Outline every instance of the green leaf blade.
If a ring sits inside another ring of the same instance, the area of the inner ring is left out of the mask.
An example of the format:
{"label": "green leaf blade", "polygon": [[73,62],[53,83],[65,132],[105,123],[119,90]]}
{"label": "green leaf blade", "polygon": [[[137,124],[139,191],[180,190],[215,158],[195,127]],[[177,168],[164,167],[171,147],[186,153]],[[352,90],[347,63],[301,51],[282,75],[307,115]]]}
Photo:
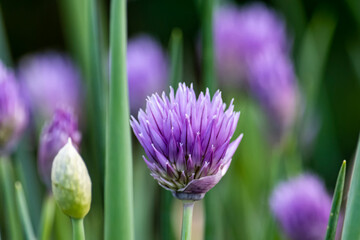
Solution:
{"label": "green leaf blade", "polygon": [[348,195],[347,207],[346,208],[344,224],[342,235],[342,240],[349,240],[360,239],[360,230],[359,226],[360,218],[360,139],[359,139],[357,147],[356,155],[355,160],[350,187]]}
{"label": "green leaf blade", "polygon": [[334,240],[336,235],[336,231],[338,223],[338,219],[341,206],[342,202],[344,186],[345,185],[346,165],[346,161],[344,160],[339,172],[335,188],[332,204],[331,211],[328,223],[327,231],[326,235],[325,240]]}

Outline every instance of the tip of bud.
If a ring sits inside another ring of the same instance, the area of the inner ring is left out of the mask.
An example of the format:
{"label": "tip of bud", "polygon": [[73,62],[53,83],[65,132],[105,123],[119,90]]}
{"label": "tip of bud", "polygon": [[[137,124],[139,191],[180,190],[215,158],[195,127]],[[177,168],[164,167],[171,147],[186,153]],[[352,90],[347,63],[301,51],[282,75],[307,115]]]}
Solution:
{"label": "tip of bud", "polygon": [[51,175],[52,185],[52,190],[56,201],[62,211],[70,217],[79,219],[84,217],[90,209],[91,199],[91,181],[85,163],[73,145],[69,137],[67,145],[60,149],[53,162]]}

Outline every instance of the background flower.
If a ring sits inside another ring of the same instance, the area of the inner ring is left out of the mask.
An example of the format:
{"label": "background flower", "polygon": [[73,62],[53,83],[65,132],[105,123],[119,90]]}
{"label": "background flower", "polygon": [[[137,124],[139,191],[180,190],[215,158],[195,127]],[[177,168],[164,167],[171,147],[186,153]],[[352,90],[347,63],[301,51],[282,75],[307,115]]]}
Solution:
{"label": "background flower", "polygon": [[51,168],[55,157],[61,148],[67,143],[69,138],[72,140],[72,144],[77,148],[79,147],[81,138],[81,134],[79,131],[77,121],[71,112],[61,109],[57,109],[54,114],[52,120],[46,125],[44,127],[41,134],[40,139],[38,154],[38,169],[43,181],[50,190],[51,186]]}
{"label": "background flower", "polygon": [[319,240],[325,237],[329,215],[331,208],[331,198],[326,191],[325,187],[321,181],[315,176],[309,174],[305,174],[301,176],[279,184],[274,191],[271,198],[270,203],[273,214],[280,224],[283,230],[290,239],[295,240]]}
{"label": "background flower", "polygon": [[25,105],[24,99],[23,99],[18,85],[15,78],[14,73],[0,62],[0,154],[9,151],[11,148],[19,138],[24,129],[27,123],[27,111]]}
{"label": "background flower", "polygon": [[278,140],[293,124],[296,116],[299,110],[297,107],[298,101],[298,90],[295,76],[291,60],[285,55],[271,48],[270,48],[259,53],[250,60],[248,66],[248,75],[250,90],[253,95],[259,102],[265,111],[270,121],[270,125],[274,134]]}
{"label": "background flower", "polygon": [[261,52],[269,48],[275,49],[282,53],[286,53],[289,47],[288,39],[286,33],[285,25],[280,17],[273,11],[261,3],[255,3],[239,8],[234,5],[225,5],[216,9],[214,21],[214,39],[216,62],[217,71],[221,82],[226,85],[239,85],[246,79],[247,75],[248,61]]}
{"label": "background flower", "polygon": [[30,103],[30,106],[35,115],[39,114],[45,119],[50,119],[57,108],[65,108],[72,109],[78,117],[81,111],[82,95],[81,77],[79,71],[70,58],[66,55],[54,52],[45,52],[27,56],[22,59],[19,65],[19,75]]}
{"label": "background flower", "polygon": [[166,56],[160,44],[156,40],[149,36],[145,35],[141,35],[129,40],[127,51],[127,60],[128,80],[129,94],[131,111],[134,115],[144,105],[146,97],[155,92],[162,92],[167,86],[168,72],[167,70],[168,64]]}

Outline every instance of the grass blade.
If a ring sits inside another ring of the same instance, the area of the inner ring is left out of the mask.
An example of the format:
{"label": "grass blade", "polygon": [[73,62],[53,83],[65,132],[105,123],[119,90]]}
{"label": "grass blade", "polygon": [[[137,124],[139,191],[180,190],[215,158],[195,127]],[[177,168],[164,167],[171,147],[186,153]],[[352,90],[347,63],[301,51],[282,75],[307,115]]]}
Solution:
{"label": "grass blade", "polygon": [[6,218],[6,224],[7,230],[6,234],[7,238],[11,239],[16,240],[22,239],[22,235],[20,230],[20,223],[18,218],[18,214],[15,203],[14,182],[13,169],[10,160],[6,157],[0,157],[0,180],[3,185],[3,189],[5,197],[5,203],[4,210]]}
{"label": "grass blade", "polygon": [[132,240],[134,239],[133,208],[133,202],[132,151],[130,130],[129,117],[129,106],[127,76],[126,61],[127,43],[126,0],[112,0],[111,5],[110,34],[110,54],[111,60],[110,71],[109,104],[109,108],[107,122],[105,178],[105,240],[117,238]]}
{"label": "grass blade", "polygon": [[23,189],[23,188],[20,182],[16,182],[15,184],[16,196],[17,207],[18,207],[21,218],[22,223],[28,240],[34,240],[36,239],[33,228],[30,218],[24,192]]}
{"label": "grass blade", "polygon": [[182,77],[183,65],[183,45],[182,32],[181,30],[176,28],[172,32],[170,42],[171,67],[170,83],[173,88],[177,88],[177,84],[183,81]]}
{"label": "grass blade", "polygon": [[211,93],[215,92],[216,85],[215,82],[214,58],[213,29],[213,18],[214,0],[202,0],[201,3],[202,25],[202,67],[203,81],[205,85],[204,87],[208,87]]}
{"label": "grass blade", "polygon": [[41,223],[40,222],[39,238],[40,240],[44,240],[51,239],[51,234],[53,227],[56,207],[54,198],[52,194],[49,194],[46,198],[43,204],[42,210]]}
{"label": "grass blade", "polygon": [[360,239],[360,230],[359,226],[360,218],[360,137],[358,141],[357,147],[354,166],[352,174],[351,180],[346,209],[345,216],[344,225],[342,235],[342,240],[349,240]]}
{"label": "grass blade", "polygon": [[5,28],[5,25],[3,19],[1,5],[0,6],[0,57],[1,61],[2,61],[8,65],[11,65],[12,63],[11,55],[9,49],[9,45],[7,39]]}
{"label": "grass blade", "polygon": [[338,222],[339,213],[341,206],[343,196],[343,192],[345,183],[346,167],[346,161],[344,160],[339,172],[337,180],[333,197],[332,206],[328,224],[325,240],[333,240],[335,239]]}

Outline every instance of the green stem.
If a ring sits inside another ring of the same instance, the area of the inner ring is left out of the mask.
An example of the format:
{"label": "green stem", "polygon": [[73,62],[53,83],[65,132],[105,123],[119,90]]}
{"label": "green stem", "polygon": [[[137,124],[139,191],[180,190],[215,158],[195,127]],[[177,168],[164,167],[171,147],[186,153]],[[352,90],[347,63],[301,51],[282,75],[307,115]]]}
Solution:
{"label": "green stem", "polygon": [[23,136],[20,142],[18,143],[14,158],[15,160],[16,173],[22,185],[27,203],[32,208],[29,208],[30,219],[33,224],[34,229],[38,229],[40,220],[41,210],[41,185],[38,176],[38,172],[36,166],[34,156],[31,148],[29,147],[32,145],[31,140],[32,142],[30,131],[26,131]]}
{"label": "green stem", "polygon": [[192,219],[194,203],[193,201],[189,202],[190,201],[184,201],[183,204],[183,213],[182,230],[181,239],[184,240],[191,240],[191,235]]}
{"label": "green stem", "polygon": [[6,64],[11,65],[12,63],[11,55],[9,49],[9,45],[7,39],[5,28],[5,25],[3,19],[1,5],[0,7],[0,59],[6,63]]}
{"label": "green stem", "polygon": [[69,221],[69,217],[64,214],[60,208],[56,205],[55,211],[55,215],[54,230],[54,236],[56,240],[69,239],[71,239],[72,232],[71,221]]}
{"label": "green stem", "polygon": [[170,42],[171,67],[170,79],[171,87],[176,88],[178,83],[182,82],[183,56],[182,30],[175,28],[172,32]]}
{"label": "green stem", "polygon": [[345,216],[341,240],[348,240],[359,239],[360,233],[360,227],[359,229],[358,224],[360,217],[360,137],[359,135],[354,165],[352,171],[351,180],[348,194],[346,207]]}
{"label": "green stem", "polygon": [[46,198],[43,204],[42,211],[40,226],[39,237],[40,235],[40,240],[45,240],[50,239],[51,234],[53,226],[55,214],[55,207],[56,207],[54,198],[52,194],[49,194]]}
{"label": "green stem", "polygon": [[170,240],[174,239],[171,223],[171,204],[173,200],[174,199],[172,195],[169,191],[161,189],[160,194],[160,202],[162,207],[161,212],[160,218],[161,234],[161,239],[164,240]]}
{"label": "green stem", "polygon": [[126,0],[112,0],[111,5],[110,34],[110,50],[111,62],[110,69],[109,106],[107,127],[107,133],[105,175],[105,239],[108,240],[117,237],[128,240],[134,240],[133,194],[132,157],[131,134],[130,136],[128,86],[127,80],[126,61],[127,28],[126,17]]}
{"label": "green stem", "polygon": [[104,164],[103,158],[105,150],[105,129],[104,125],[105,119],[105,107],[106,107],[104,95],[103,67],[102,60],[100,37],[99,25],[99,21],[97,9],[96,0],[89,0],[88,3],[88,22],[90,23],[89,27],[89,52],[90,60],[89,64],[90,68],[90,71],[88,76],[90,81],[89,84],[89,89],[91,94],[92,106],[90,110],[91,116],[94,132],[93,140],[93,144],[95,152],[99,166],[101,175],[103,176]]}
{"label": "green stem", "polygon": [[23,189],[23,188],[20,182],[16,182],[15,184],[16,194],[17,205],[20,212],[21,220],[28,240],[34,240],[36,239],[33,228],[30,218],[24,192]]}
{"label": "green stem", "polygon": [[85,235],[84,228],[83,219],[77,219],[71,218],[73,230],[73,240],[85,240]]}
{"label": "green stem", "polygon": [[329,218],[326,236],[324,240],[334,240],[336,237],[336,230],[337,230],[339,214],[341,207],[345,182],[346,168],[346,161],[344,160],[339,172],[337,180],[333,197],[332,206]]}
{"label": "green stem", "polygon": [[14,184],[13,175],[13,170],[10,162],[8,158],[4,157],[0,157],[1,171],[1,179],[5,196],[5,208],[6,216],[7,222],[6,220],[7,232],[8,238],[14,240],[22,239],[21,231],[19,231],[20,227],[19,221],[15,204],[14,188],[13,182]]}
{"label": "green stem", "polygon": [[205,86],[209,88],[210,92],[213,93],[216,87],[215,80],[214,58],[213,39],[213,16],[214,0],[202,0],[202,5],[201,9],[202,17],[202,49],[203,59],[202,63],[203,79]]}

